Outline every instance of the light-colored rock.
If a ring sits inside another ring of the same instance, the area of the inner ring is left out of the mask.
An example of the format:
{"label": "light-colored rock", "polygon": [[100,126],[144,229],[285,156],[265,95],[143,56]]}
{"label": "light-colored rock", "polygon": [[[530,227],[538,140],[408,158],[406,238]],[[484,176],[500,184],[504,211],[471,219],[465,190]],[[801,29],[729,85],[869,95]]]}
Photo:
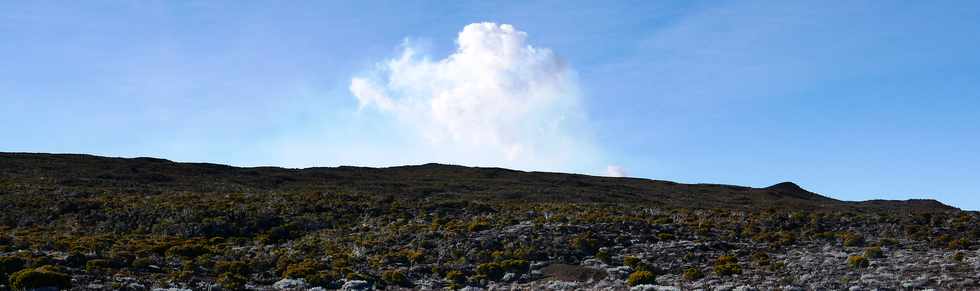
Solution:
{"label": "light-colored rock", "polygon": [[305,288],[307,284],[306,284],[305,280],[301,279],[293,279],[285,278],[273,283],[273,287],[278,290],[292,290]]}

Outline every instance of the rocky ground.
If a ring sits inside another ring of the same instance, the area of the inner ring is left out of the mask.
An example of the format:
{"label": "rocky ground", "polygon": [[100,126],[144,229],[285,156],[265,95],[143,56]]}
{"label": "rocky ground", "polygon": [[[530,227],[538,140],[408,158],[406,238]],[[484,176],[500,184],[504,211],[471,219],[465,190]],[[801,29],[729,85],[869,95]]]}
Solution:
{"label": "rocky ground", "polygon": [[929,200],[848,202],[830,199],[786,182],[764,188],[613,178],[434,165],[379,169],[344,167],[311,169],[241,168],[207,164],[182,164],[156,159],[119,159],[70,155],[0,154],[0,289],[137,290],[448,290],[980,290],[980,213],[960,210]]}

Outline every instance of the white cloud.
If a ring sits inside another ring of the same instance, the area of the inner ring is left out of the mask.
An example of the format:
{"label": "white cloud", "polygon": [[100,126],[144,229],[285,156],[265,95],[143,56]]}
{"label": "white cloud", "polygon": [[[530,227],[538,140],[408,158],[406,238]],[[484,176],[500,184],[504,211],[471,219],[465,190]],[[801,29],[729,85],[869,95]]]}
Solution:
{"label": "white cloud", "polygon": [[628,175],[627,171],[623,167],[615,165],[608,165],[606,169],[606,176],[613,177],[627,177]]}
{"label": "white cloud", "polygon": [[564,170],[586,167],[597,158],[580,104],[579,90],[575,74],[568,64],[547,48],[534,47],[527,42],[528,34],[508,24],[475,23],[465,26],[458,35],[456,51],[444,59],[432,60],[410,44],[405,44],[401,56],[379,64],[375,78],[354,77],[349,89],[359,102],[361,109],[372,108],[395,117],[399,123],[408,127],[426,144],[426,152],[418,154],[429,160],[476,165],[488,165],[540,170]]}

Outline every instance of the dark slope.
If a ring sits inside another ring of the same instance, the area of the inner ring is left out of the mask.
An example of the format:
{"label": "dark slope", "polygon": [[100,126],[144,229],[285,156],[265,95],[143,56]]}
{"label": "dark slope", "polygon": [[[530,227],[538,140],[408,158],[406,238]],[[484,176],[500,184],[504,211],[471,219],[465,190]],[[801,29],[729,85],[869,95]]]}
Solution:
{"label": "dark slope", "polygon": [[97,192],[130,193],[134,195],[163,194],[175,192],[220,193],[303,191],[329,192],[356,195],[377,195],[423,199],[427,197],[473,200],[495,200],[543,202],[610,203],[639,203],[657,206],[703,208],[746,208],[757,209],[780,208],[816,210],[857,210],[948,211],[956,209],[932,200],[845,202],[812,193],[788,181],[764,188],[709,184],[688,184],[636,178],[614,178],[572,174],[516,171],[498,168],[481,168],[436,164],[382,168],[351,167],[292,169],[272,167],[243,168],[203,163],[179,163],[153,158],[111,158],[86,155],[58,154],[0,153],[0,195],[7,191],[30,191],[42,194],[55,192]]}

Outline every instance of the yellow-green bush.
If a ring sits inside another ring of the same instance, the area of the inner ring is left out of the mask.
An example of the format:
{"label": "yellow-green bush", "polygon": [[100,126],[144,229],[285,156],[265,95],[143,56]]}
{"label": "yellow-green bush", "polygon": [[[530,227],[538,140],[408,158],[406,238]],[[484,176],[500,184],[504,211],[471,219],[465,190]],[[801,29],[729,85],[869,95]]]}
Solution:
{"label": "yellow-green bush", "polygon": [[67,289],[71,287],[71,281],[69,276],[52,266],[48,265],[33,269],[26,269],[13,273],[9,278],[10,286],[14,289],[20,290],[33,289],[47,287],[53,287],[61,289]]}
{"label": "yellow-green bush", "polygon": [[758,251],[754,253],[753,253],[751,257],[752,262],[760,266],[766,266],[770,264],[770,257],[766,252]]}
{"label": "yellow-green bush", "polygon": [[203,246],[196,244],[191,243],[187,243],[170,247],[166,252],[166,256],[177,256],[187,258],[193,258],[210,252],[210,250]]}
{"label": "yellow-green bush", "polygon": [[864,256],[868,258],[880,258],[884,257],[884,254],[881,248],[876,246],[874,247],[869,247],[865,249]]}
{"label": "yellow-green bush", "polygon": [[477,266],[476,270],[477,274],[486,276],[489,279],[493,280],[497,280],[501,278],[504,274],[504,270],[500,264],[496,263],[485,263]]}
{"label": "yellow-green bush", "polygon": [[964,252],[956,252],[953,256],[953,260],[959,262],[963,262],[965,258],[965,256]]}
{"label": "yellow-green bush", "polygon": [[638,258],[633,256],[625,256],[623,260],[623,265],[628,266],[635,269],[637,267],[638,267],[641,262],[642,261]]}
{"label": "yellow-green bush", "polygon": [[841,235],[842,242],[845,247],[859,247],[865,245],[865,240],[863,236],[854,233],[848,232]]}
{"label": "yellow-green bush", "polygon": [[634,286],[646,284],[656,284],[655,276],[652,272],[648,271],[635,271],[628,276],[627,281],[628,286]]}
{"label": "yellow-green bush", "polygon": [[400,271],[396,270],[384,270],[382,274],[381,278],[384,283],[390,285],[395,285],[405,287],[411,287],[411,283],[405,275],[405,274]]}
{"label": "yellow-green bush", "polygon": [[247,264],[241,261],[219,261],[214,264],[214,268],[217,273],[230,273],[240,275],[246,275],[250,274],[250,270]]}
{"label": "yellow-green bush", "polygon": [[715,273],[721,276],[730,276],[732,275],[741,274],[742,270],[737,260],[734,256],[722,255],[717,258],[715,262],[714,269]]}
{"label": "yellow-green bush", "polygon": [[451,270],[447,272],[444,279],[450,283],[461,284],[465,283],[466,278],[465,277],[465,276],[461,271],[457,270]]}
{"label": "yellow-green bush", "polygon": [[102,271],[106,269],[111,269],[112,265],[110,261],[103,259],[94,259],[86,262],[85,267],[86,271],[93,272],[97,272]]}
{"label": "yellow-green bush", "polygon": [[247,278],[239,274],[228,272],[226,272],[219,275],[216,281],[222,288],[229,290],[242,290],[247,282]]}
{"label": "yellow-green bush", "polygon": [[10,274],[24,268],[27,262],[22,258],[14,256],[5,256],[0,258],[0,274]]}
{"label": "yellow-green bush", "polygon": [[870,263],[867,258],[857,255],[853,255],[848,257],[847,262],[848,266],[855,269],[869,267]]}
{"label": "yellow-green bush", "polygon": [[685,269],[683,273],[683,277],[685,280],[692,281],[700,279],[704,277],[704,275],[700,268],[694,267],[690,267]]}

